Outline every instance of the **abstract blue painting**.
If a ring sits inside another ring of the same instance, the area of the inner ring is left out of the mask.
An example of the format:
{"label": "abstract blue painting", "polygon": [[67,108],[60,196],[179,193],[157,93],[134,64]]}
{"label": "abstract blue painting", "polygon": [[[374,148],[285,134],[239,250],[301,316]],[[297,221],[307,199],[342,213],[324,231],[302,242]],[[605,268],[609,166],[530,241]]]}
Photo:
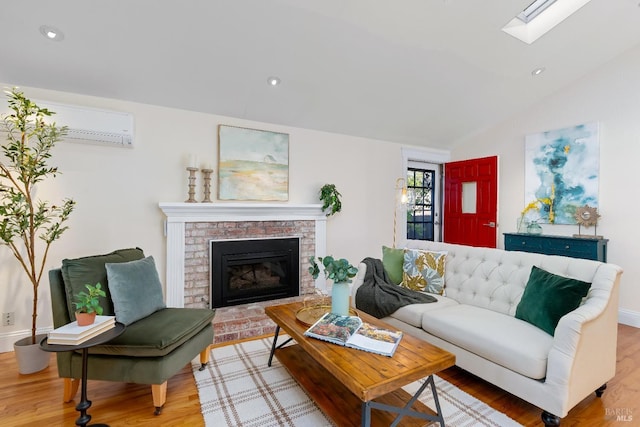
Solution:
{"label": "abstract blue painting", "polygon": [[539,200],[539,218],[531,218],[539,222],[559,224],[577,224],[574,216],[576,208],[587,204],[598,209],[599,168],[599,134],[598,123],[594,122],[556,130],[548,131],[526,136],[525,147],[525,206]]}

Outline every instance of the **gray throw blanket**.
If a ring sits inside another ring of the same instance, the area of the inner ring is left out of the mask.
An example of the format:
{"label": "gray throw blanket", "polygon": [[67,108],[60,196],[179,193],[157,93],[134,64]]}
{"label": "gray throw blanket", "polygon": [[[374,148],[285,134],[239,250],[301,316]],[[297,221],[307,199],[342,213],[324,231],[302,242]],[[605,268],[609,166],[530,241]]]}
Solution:
{"label": "gray throw blanket", "polygon": [[357,308],[377,318],[382,318],[387,316],[403,306],[418,303],[429,303],[438,301],[435,297],[393,284],[385,271],[381,260],[368,257],[362,261],[367,267],[363,283],[357,290],[355,298],[355,304]]}

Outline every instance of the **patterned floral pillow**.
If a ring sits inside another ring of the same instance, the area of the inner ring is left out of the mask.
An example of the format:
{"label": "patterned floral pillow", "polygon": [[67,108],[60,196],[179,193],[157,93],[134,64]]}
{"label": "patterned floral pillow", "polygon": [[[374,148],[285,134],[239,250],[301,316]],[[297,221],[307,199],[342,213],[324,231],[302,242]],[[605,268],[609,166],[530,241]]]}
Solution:
{"label": "patterned floral pillow", "polygon": [[447,252],[437,252],[406,249],[404,253],[403,274],[403,279],[401,286],[414,290],[427,292],[437,294],[443,294],[445,285],[444,279],[445,273],[445,263]]}

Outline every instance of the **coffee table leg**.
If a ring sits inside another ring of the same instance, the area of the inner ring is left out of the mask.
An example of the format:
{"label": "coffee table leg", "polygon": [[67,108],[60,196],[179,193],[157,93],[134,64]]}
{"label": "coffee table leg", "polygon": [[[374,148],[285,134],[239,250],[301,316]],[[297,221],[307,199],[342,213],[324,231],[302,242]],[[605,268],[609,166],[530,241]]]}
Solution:
{"label": "coffee table leg", "polygon": [[270,356],[268,362],[268,366],[270,367],[271,366],[273,357],[276,349],[278,349],[284,346],[294,339],[290,337],[289,338],[279,345],[277,345],[277,341],[280,329],[280,325],[279,327],[277,324],[271,350]]}
{"label": "coffee table leg", "polygon": [[[438,398],[433,375],[430,375],[407,403],[404,407],[397,407],[373,401],[363,402],[362,407],[361,427],[370,427],[371,417],[370,413],[371,408],[378,409],[399,414],[397,415],[390,427],[396,427],[402,418],[407,415],[414,417],[431,421],[435,421],[439,422],[441,427],[445,427],[445,424]],[[431,388],[436,408],[436,416],[412,410],[412,406],[429,384]]]}
{"label": "coffee table leg", "polygon": [[277,343],[278,335],[279,335],[280,327],[279,325],[276,325],[275,333],[274,336],[271,350],[268,362],[268,366],[271,367],[272,363],[272,360],[274,355]]}
{"label": "coffee table leg", "polygon": [[442,412],[437,394],[435,383],[433,375],[430,375],[427,381],[428,382],[430,383],[435,406],[436,406],[436,413],[439,418],[440,425],[441,427],[445,427],[445,424]]}
{"label": "coffee table leg", "polygon": [[362,427],[369,427],[371,421],[370,416],[371,418],[370,403],[372,402],[363,402],[362,405],[361,426]]}

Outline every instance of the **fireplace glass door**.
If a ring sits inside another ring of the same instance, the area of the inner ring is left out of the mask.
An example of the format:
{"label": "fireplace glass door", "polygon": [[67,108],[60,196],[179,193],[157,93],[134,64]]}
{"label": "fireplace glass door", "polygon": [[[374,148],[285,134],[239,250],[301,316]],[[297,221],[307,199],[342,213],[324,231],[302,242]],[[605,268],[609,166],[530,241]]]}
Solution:
{"label": "fireplace glass door", "polygon": [[279,238],[277,239],[264,239],[215,241],[211,241],[211,270],[212,274],[211,283],[212,307],[222,307],[283,298],[299,295],[299,238]]}

